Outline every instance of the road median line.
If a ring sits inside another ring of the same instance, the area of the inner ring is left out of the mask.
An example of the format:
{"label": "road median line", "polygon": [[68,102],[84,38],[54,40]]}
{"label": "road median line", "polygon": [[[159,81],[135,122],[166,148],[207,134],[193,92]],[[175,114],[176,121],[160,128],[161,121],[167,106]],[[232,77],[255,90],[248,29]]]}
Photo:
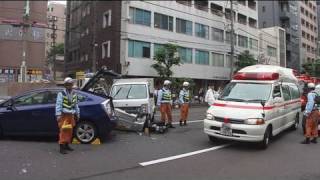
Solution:
{"label": "road median line", "polygon": [[140,163],[138,164],[144,167],[147,166],[161,163],[174,160],[183,158],[199,154],[203,153],[220,149],[224,148],[231,145],[232,144],[227,144],[223,145],[217,146],[214,147],[201,150],[191,152],[178,155],[168,157],[154,160]]}

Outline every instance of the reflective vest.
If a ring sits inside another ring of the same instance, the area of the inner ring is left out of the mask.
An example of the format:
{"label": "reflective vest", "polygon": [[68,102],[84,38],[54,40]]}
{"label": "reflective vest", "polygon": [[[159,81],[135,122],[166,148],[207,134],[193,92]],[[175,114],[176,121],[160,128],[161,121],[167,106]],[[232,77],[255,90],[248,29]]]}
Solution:
{"label": "reflective vest", "polygon": [[190,101],[190,96],[189,91],[185,90],[181,90],[183,91],[183,100],[186,104],[187,103]]}
{"label": "reflective vest", "polygon": [[63,102],[62,107],[69,110],[73,110],[75,108],[77,101],[77,95],[74,93],[72,96],[71,102],[69,99],[66,93],[64,92],[62,92],[63,98]]}
{"label": "reflective vest", "polygon": [[170,90],[162,89],[162,97],[161,101],[164,102],[171,102],[172,100],[172,95]]}

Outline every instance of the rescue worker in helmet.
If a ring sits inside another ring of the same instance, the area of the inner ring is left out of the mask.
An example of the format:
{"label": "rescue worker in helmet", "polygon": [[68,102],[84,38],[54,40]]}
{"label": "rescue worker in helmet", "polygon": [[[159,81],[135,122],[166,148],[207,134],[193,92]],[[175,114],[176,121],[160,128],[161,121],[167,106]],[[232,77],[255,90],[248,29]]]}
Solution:
{"label": "rescue worker in helmet", "polygon": [[316,104],[315,99],[316,101],[316,96],[319,96],[317,92],[316,91],[317,89],[319,92],[320,86],[317,86],[317,88],[315,91],[315,86],[314,83],[309,83],[308,86],[312,91],[309,92],[307,98],[308,96],[308,99],[306,107],[304,114],[306,116],[305,125],[305,140],[300,143],[305,144],[310,144],[310,142],[315,143],[317,143],[318,131],[318,121],[320,117],[320,114],[318,106],[320,105]]}
{"label": "rescue worker in helmet", "polygon": [[73,135],[73,129],[76,123],[75,121],[79,119],[80,117],[80,110],[78,104],[78,99],[76,94],[73,90],[73,85],[74,83],[72,78],[68,77],[64,79],[64,87],[65,87],[64,91],[58,93],[56,103],[56,117],[58,122],[59,132],[59,137],[60,153],[63,154],[67,154],[67,151],[73,151],[73,149],[68,145],[71,143]]}
{"label": "rescue worker in helmet", "polygon": [[165,80],[163,86],[163,88],[159,90],[158,95],[157,105],[160,106],[161,120],[162,123],[165,124],[167,118],[167,124],[165,125],[169,128],[175,128],[172,124],[172,96],[171,92],[170,87],[171,82],[169,80]]}
{"label": "rescue worker in helmet", "polygon": [[189,89],[189,82],[184,82],[183,84],[183,88],[181,90],[179,94],[179,101],[181,106],[180,109],[180,126],[184,125],[185,127],[187,124],[187,119],[189,111],[190,94]]}

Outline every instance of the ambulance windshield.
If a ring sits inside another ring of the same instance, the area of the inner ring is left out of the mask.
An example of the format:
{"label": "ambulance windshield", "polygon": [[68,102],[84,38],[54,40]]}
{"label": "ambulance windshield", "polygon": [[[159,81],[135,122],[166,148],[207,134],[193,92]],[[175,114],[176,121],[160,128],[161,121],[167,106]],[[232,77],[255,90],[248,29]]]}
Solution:
{"label": "ambulance windshield", "polygon": [[270,84],[249,83],[245,83],[233,82],[228,84],[224,90],[219,98],[219,100],[229,101],[246,102],[258,103],[262,102],[266,102],[270,96],[272,85]]}

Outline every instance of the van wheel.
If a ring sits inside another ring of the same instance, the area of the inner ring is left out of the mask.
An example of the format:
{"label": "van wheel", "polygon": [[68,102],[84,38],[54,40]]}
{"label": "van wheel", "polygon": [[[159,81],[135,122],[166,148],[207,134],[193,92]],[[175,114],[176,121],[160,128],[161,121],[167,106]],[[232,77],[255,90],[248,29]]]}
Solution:
{"label": "van wheel", "polygon": [[266,130],[265,132],[263,141],[258,144],[259,148],[262,149],[267,149],[269,145],[271,137],[272,136],[271,133],[272,130],[270,126],[266,129]]}
{"label": "van wheel", "polygon": [[297,114],[295,118],[295,122],[291,127],[290,129],[293,130],[297,130],[299,126],[299,114]]}
{"label": "van wheel", "polygon": [[74,131],[75,132],[75,136],[78,141],[84,144],[89,144],[94,141],[97,137],[98,132],[94,124],[88,121],[82,121],[78,123],[77,124]]}

